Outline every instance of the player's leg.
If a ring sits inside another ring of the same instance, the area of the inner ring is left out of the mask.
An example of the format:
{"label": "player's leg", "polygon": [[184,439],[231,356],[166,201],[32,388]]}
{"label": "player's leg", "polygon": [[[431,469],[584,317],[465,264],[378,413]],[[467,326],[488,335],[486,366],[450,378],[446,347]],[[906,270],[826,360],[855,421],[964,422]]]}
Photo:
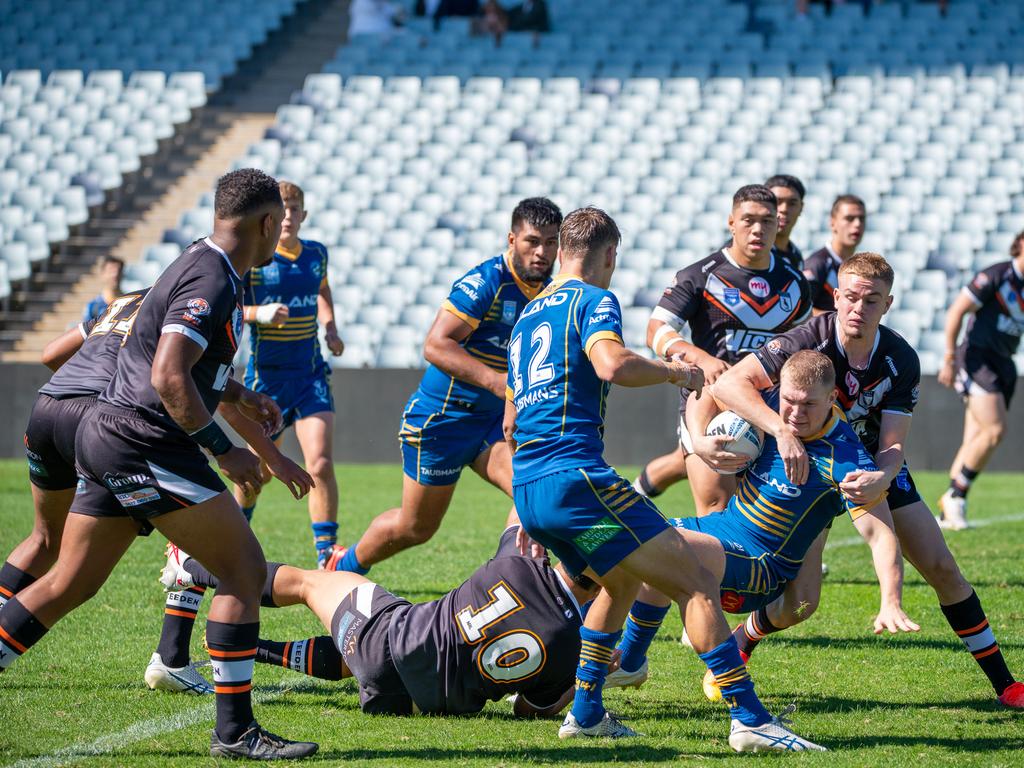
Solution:
{"label": "player's leg", "polygon": [[139,525],[134,521],[125,517],[109,518],[70,514],[65,525],[60,554],[54,566],[38,580],[9,600],[0,613],[0,670],[7,668],[39,640],[59,620],[92,597],[104,583],[115,565],[137,536]]}
{"label": "player's leg", "polygon": [[305,468],[314,479],[315,485],[308,494],[308,508],[318,564],[323,564],[337,540],[339,495],[333,460],[333,447],[334,413],[328,410],[315,413],[295,421],[295,433],[303,454]]}
{"label": "player's leg", "polygon": [[943,526],[956,530],[966,527],[966,499],[972,484],[986,465],[1003,438],[1007,423],[1007,410],[1004,395],[998,392],[985,392],[974,386],[966,398],[965,426],[963,442],[951,469],[950,486],[940,499]]}
{"label": "player's leg", "polygon": [[660,495],[669,488],[680,481],[687,478],[687,469],[685,455],[681,446],[677,446],[676,450],[651,460],[647,464],[633,483],[633,487],[639,493],[649,498],[654,498]]}
{"label": "player's leg", "polygon": [[935,590],[942,611],[951,628],[961,640],[988,678],[996,694],[1004,704],[1024,708],[1024,685],[1016,683],[1007,666],[977,594],[961,572],[933,516],[924,503],[919,500],[893,510],[895,530],[906,558]]}
{"label": "player's leg", "polygon": [[46,490],[34,485],[31,486],[35,516],[32,533],[13,549],[0,569],[0,609],[12,597],[44,575],[57,560],[67,513],[75,494],[74,487],[62,490]]}
{"label": "player's leg", "polygon": [[482,478],[512,497],[512,470],[511,451],[503,439],[498,439],[484,448],[471,465],[472,469]]}
{"label": "player's leg", "polygon": [[686,468],[697,516],[702,517],[712,513],[724,510],[736,489],[736,483],[735,476],[718,474],[696,455],[689,453],[686,457]]}

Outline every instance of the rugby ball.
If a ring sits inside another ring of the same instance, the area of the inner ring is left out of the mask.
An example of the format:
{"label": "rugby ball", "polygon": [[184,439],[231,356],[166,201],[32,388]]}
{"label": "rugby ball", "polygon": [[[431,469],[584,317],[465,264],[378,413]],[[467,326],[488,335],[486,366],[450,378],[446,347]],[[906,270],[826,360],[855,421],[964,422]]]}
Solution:
{"label": "rugby ball", "polygon": [[735,474],[748,468],[761,453],[764,443],[763,432],[758,428],[731,411],[724,411],[712,419],[707,428],[706,436],[720,436],[725,435],[731,437],[732,441],[724,446],[725,450],[735,453],[742,454],[750,457],[749,461],[742,469],[732,472],[716,469],[719,474]]}

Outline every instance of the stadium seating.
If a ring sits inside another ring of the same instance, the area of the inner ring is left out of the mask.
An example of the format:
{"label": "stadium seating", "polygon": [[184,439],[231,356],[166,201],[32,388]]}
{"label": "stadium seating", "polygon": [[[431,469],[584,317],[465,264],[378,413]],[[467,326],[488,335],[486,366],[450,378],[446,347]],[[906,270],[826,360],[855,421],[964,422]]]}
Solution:
{"label": "stadium seating", "polygon": [[[862,248],[884,252],[898,267],[895,309],[889,321],[921,350],[923,368],[934,373],[940,360],[939,334],[947,302],[972,271],[1002,257],[1024,220],[1024,60],[1006,19],[1022,15],[1017,2],[953,3],[947,20],[932,7],[886,3],[865,20],[857,3],[839,7],[833,17],[793,18],[791,0],[753,4],[719,1],[688,6],[685,25],[671,2],[550,2],[557,32],[540,37],[512,34],[496,49],[491,39],[469,37],[464,19],[445,19],[439,32],[415,24],[388,37],[357,37],[278,112],[276,125],[235,164],[257,167],[305,186],[310,217],[302,233],[329,245],[336,309],[349,347],[341,366],[422,364],[419,346],[446,287],[468,267],[503,250],[510,210],[522,196],[549,195],[565,209],[593,203],[613,212],[625,236],[613,285],[626,311],[627,344],[643,350],[647,310],[676,271],[722,243],[734,189],[777,172],[795,173],[810,191],[794,239],[807,255],[826,241],[829,205],[836,194],[851,191],[866,199],[870,221]],[[185,241],[209,228],[209,200],[203,200],[164,240]],[[160,264],[169,251],[150,250],[146,258]]]}

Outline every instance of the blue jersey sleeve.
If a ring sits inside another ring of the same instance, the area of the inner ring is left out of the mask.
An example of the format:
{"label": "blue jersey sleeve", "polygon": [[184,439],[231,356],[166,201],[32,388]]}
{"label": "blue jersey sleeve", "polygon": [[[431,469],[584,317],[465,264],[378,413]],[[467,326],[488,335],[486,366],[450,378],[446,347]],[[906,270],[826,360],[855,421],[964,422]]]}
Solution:
{"label": "blue jersey sleeve", "polygon": [[588,358],[592,347],[597,342],[604,339],[616,341],[622,345],[622,313],[616,296],[609,291],[601,291],[585,296],[580,302],[577,319],[581,343]]}
{"label": "blue jersey sleeve", "polygon": [[460,318],[475,330],[483,319],[493,303],[500,281],[500,277],[490,261],[471,270],[454,284],[448,298],[442,303],[442,308]]}
{"label": "blue jersey sleeve", "polygon": [[[851,428],[845,428],[834,444],[834,452],[832,466],[832,481],[837,487],[849,473],[856,471],[873,472],[878,470],[875,462]],[[884,496],[865,505],[859,505],[849,499],[840,490],[843,506],[854,520],[864,514]]]}

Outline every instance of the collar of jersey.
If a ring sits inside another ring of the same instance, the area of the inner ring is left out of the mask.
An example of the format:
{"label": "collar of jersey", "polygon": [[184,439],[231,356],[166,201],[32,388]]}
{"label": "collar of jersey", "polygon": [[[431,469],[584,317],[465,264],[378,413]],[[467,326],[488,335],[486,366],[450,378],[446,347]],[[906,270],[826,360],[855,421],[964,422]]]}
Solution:
{"label": "collar of jersey", "polygon": [[582,610],[571,588],[567,583],[557,568],[551,567],[564,591],[575,607],[577,611],[577,615],[582,619]]}
{"label": "collar of jersey", "polygon": [[275,253],[293,262],[297,260],[301,255],[303,248],[302,242],[300,240],[296,251],[289,251],[279,243]]}
{"label": "collar of jersey", "polygon": [[775,256],[774,245],[770,253],[770,259],[768,267],[764,269],[758,269],[741,265],[734,259],[728,246],[724,246],[721,250],[728,262],[738,269],[750,272],[770,272],[774,270],[775,264]]}
{"label": "collar of jersey", "polygon": [[1024,282],[1024,273],[1018,270],[1017,264],[1015,259],[1011,259],[1010,263],[1012,272],[1016,275],[1017,279]]}
{"label": "collar of jersey", "polygon": [[208,246],[219,253],[227,265],[231,273],[237,280],[242,280],[231,263],[226,253],[222,248],[212,241],[211,237],[207,237],[203,240]]}
{"label": "collar of jersey", "polygon": [[841,264],[843,260],[842,259],[837,252],[833,249],[831,240],[827,240],[824,246],[826,250],[834,262]]}
{"label": "collar of jersey", "polygon": [[516,271],[512,263],[511,256],[511,248],[505,252],[504,259],[505,263],[516,284],[519,289],[528,300],[534,299],[544,287],[543,285],[534,287],[521,280]]}
{"label": "collar of jersey", "polygon": [[840,419],[840,412],[837,405],[833,404],[830,418],[826,422],[820,431],[806,438],[801,438],[803,442],[808,443],[823,438],[833,430]]}
{"label": "collar of jersey", "polygon": [[[881,331],[879,326],[876,332],[872,348],[865,366],[856,370],[861,371],[865,370],[869,367],[880,342]],[[835,322],[834,333],[837,347],[840,353],[848,360],[847,354],[840,337],[838,315],[836,315]],[[854,369],[851,363],[851,369]]]}

